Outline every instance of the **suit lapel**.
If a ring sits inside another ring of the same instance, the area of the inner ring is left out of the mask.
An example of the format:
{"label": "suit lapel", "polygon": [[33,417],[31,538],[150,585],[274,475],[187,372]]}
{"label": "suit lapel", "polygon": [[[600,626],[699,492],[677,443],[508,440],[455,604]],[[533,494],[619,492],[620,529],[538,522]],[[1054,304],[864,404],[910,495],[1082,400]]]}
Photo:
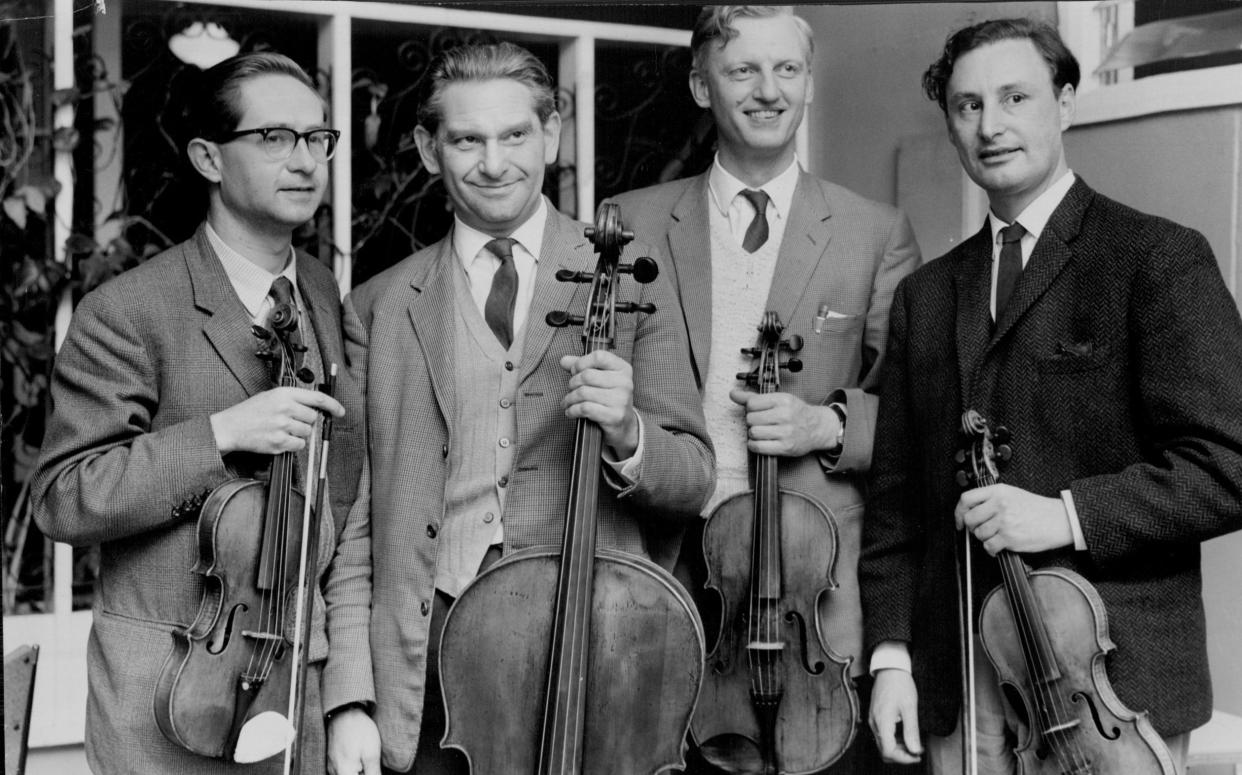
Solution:
{"label": "suit lapel", "polygon": [[333,363],[338,364],[338,370],[344,367],[344,355],[340,343],[340,337],[336,335],[332,325],[333,319],[330,311],[340,304],[339,292],[335,283],[326,280],[325,276],[312,270],[311,264],[316,263],[314,259],[298,250],[296,254],[299,291],[307,307],[307,314],[312,324],[323,364],[323,370],[325,377]]}
{"label": "suit lapel", "polygon": [[[423,355],[434,393],[444,417],[452,418],[455,404],[454,351],[456,292],[452,273],[458,269],[452,245],[452,230],[440,243],[435,259],[416,267],[410,282],[413,293],[408,309],[415,336],[422,348]],[[406,385],[413,385],[414,381],[407,381]]]}
{"label": "suit lapel", "polygon": [[782,241],[765,309],[777,311],[782,322],[787,325],[794,319],[794,311],[810,284],[810,280],[823,257],[831,238],[829,206],[822,191],[806,173],[800,173]]}
{"label": "suit lapel", "polygon": [[673,223],[668,233],[668,261],[675,265],[673,270],[690,341],[691,353],[701,384],[707,372],[711,340],[712,312],[711,308],[712,282],[710,223],[708,208],[708,174],[704,173],[688,186],[672,210]]}
{"label": "suit lapel", "polygon": [[253,395],[273,387],[267,364],[257,356],[258,341],[252,332],[253,322],[233,289],[221,263],[208,242],[204,226],[200,226],[193,239],[185,244],[184,253],[195,305],[210,316],[203,325],[204,333],[226,366],[239,382],[248,395]]}
{"label": "suit lapel", "polygon": [[983,229],[963,245],[963,255],[955,277],[956,287],[956,341],[959,367],[960,393],[964,401],[970,401],[973,375],[988,345],[991,329],[990,297],[991,293],[991,233],[986,221]]}
{"label": "suit lapel", "polygon": [[524,381],[539,366],[551,344],[556,330],[545,321],[548,312],[569,310],[579,287],[588,287],[583,284],[557,281],[554,274],[562,268],[578,271],[594,271],[591,246],[578,223],[550,207],[537,269],[535,293],[524,326],[522,354],[520,365],[520,381]]}
{"label": "suit lapel", "polygon": [[997,326],[993,342],[1005,336],[1048,289],[1074,257],[1067,244],[1077,236],[1091,191],[1078,178],[1052,215],[1040,236]]}

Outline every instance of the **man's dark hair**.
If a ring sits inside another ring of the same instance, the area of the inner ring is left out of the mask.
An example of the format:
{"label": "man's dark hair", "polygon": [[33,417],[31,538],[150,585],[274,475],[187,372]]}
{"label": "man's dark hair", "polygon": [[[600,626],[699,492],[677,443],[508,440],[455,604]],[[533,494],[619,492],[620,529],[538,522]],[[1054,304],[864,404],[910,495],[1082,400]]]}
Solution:
{"label": "man's dark hair", "polygon": [[1045,22],[1027,18],[992,19],[957,31],[947,38],[942,55],[925,72],[922,79],[924,91],[928,98],[938,103],[942,111],[947,113],[947,86],[957,60],[967,52],[986,45],[1010,39],[1029,39],[1049,66],[1054,86],[1059,92],[1067,83],[1077,88],[1080,78],[1080,68],[1077,60],[1064,43],[1056,29]]}
{"label": "man's dark hair", "polygon": [[197,95],[192,101],[190,112],[190,139],[197,137],[209,140],[221,140],[237,128],[242,116],[242,108],[240,96],[242,84],[250,79],[266,75],[282,75],[291,77],[304,84],[313,92],[318,92],[311,78],[300,66],[287,56],[273,52],[259,52],[237,55],[215,65],[202,73]]}
{"label": "man's dark hair", "polygon": [[510,79],[526,85],[533,94],[535,112],[540,122],[545,124],[556,108],[556,100],[551,77],[542,62],[526,49],[508,42],[496,44],[459,46],[442,53],[429,66],[422,97],[417,113],[418,123],[434,138],[442,117],[442,97],[445,87],[454,83]]}

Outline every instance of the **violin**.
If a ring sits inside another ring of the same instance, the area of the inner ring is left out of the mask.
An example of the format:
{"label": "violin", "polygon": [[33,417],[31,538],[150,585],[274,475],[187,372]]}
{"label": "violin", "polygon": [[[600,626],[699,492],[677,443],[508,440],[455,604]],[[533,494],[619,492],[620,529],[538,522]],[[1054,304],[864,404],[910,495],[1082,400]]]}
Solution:
{"label": "violin", "polygon": [[[564,775],[579,774],[650,775],[681,765],[684,741],[702,676],[704,643],[702,627],[688,594],[670,574],[645,558],[595,546],[603,437],[601,428],[591,420],[577,420],[564,535],[561,547],[528,547],[498,561],[468,584],[447,614],[441,642],[440,663],[447,726],[442,745],[463,750],[474,775]],[[653,305],[618,301],[618,275],[629,274],[640,283],[653,281],[658,270],[651,258],[639,258],[630,265],[619,264],[621,246],[633,238],[621,225],[617,205],[604,204],[586,233],[599,255],[594,273],[560,269],[557,281],[592,283],[585,316],[552,311],[546,321],[552,326],[583,325],[584,352],[612,348],[618,313],[654,313]]]}
{"label": "violin", "polygon": [[[1171,754],[1143,712],[1130,711],[1117,698],[1104,671],[1105,656],[1116,647],[1108,637],[1106,610],[1097,590],[1083,576],[1064,568],[1031,569],[1015,551],[1002,550],[997,555],[1003,583],[986,596],[978,617],[978,632],[984,648],[1020,724],[1016,753],[1019,775],[1175,775]],[[977,411],[969,410],[963,414],[962,433],[969,446],[956,457],[965,467],[958,474],[959,485],[978,487],[988,486],[999,481],[999,466],[1013,455],[1005,428],[993,429]]]}
{"label": "violin", "polygon": [[[841,757],[853,740],[859,715],[858,700],[849,676],[850,657],[839,656],[826,642],[817,622],[819,599],[836,588],[834,569],[838,549],[837,524],[828,509],[812,497],[779,487],[777,456],[754,454],[751,458],[753,489],[724,501],[710,515],[704,529],[703,548],[708,570],[707,586],[722,597],[722,625],[719,638],[707,660],[709,667],[690,731],[704,759],[724,772],[790,775],[820,771]],[[791,356],[782,363],[782,354],[796,354],[802,347],[801,336],[782,338],[783,326],[776,312],[767,311],[762,318],[758,347],[741,350],[756,360],[753,370],[737,376],[763,394],[780,391],[780,371],[800,372],[802,363]]]}
{"label": "violin", "polygon": [[[297,453],[287,452],[273,457],[269,482],[237,477],[215,488],[204,501],[198,524],[199,560],[192,570],[204,576],[205,591],[198,615],[187,628],[174,632],[174,645],[158,677],[154,706],[157,723],[166,738],[194,753],[237,763],[257,762],[285,752],[284,773],[300,772],[300,733],[305,703],[306,663],[317,561],[330,421],[322,421],[308,450],[305,488],[299,489],[295,480]],[[297,386],[314,378],[301,364],[307,349],[297,331],[297,309],[289,304],[277,304],[270,319],[274,332],[257,325],[252,330],[259,342],[258,356],[269,362],[276,382],[283,387]],[[335,363],[322,390],[331,394],[336,371]]]}

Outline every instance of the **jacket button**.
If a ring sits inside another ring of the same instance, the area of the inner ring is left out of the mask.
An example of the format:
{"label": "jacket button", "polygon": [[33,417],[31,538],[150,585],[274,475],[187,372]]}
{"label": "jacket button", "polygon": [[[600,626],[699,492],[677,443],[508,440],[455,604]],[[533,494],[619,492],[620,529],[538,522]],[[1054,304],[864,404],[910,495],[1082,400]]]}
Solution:
{"label": "jacket button", "polygon": [[448,446],[449,445],[446,444],[442,445],[442,457],[447,458],[448,454]]}
{"label": "jacket button", "polygon": [[505,361],[504,367],[507,371],[511,371],[515,368],[513,363],[510,361]]}
{"label": "jacket button", "polygon": [[490,524],[494,519],[494,514],[491,512],[486,512],[483,518],[483,522]]}
{"label": "jacket button", "polygon": [[426,616],[430,609],[430,607],[427,601],[422,601],[420,604],[420,611],[421,615]]}
{"label": "jacket button", "polygon": [[428,537],[434,539],[437,535],[437,527],[433,524],[429,524],[426,529]]}
{"label": "jacket button", "polygon": [[502,488],[507,486],[509,479],[507,475],[499,477],[498,484]]}

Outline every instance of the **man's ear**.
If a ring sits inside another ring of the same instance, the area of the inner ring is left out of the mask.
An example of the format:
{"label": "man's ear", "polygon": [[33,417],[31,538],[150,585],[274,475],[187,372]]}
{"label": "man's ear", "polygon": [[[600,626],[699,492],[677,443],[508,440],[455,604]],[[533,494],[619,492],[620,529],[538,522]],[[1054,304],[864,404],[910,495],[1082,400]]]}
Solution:
{"label": "man's ear", "polygon": [[219,183],[221,179],[219,148],[215,143],[197,137],[189,141],[187,148],[187,155],[193,168],[208,181],[212,183]]}
{"label": "man's ear", "polygon": [[689,85],[692,96],[697,105],[702,108],[711,108],[709,87],[703,76],[696,70],[692,69],[689,76]]}
{"label": "man's ear", "polygon": [[1074,85],[1066,83],[1062,88],[1058,97],[1058,102],[1060,117],[1060,125],[1061,131],[1065,131],[1071,126],[1076,115],[1076,91]]}
{"label": "man's ear", "polygon": [[544,135],[545,155],[545,164],[550,165],[555,163],[557,158],[561,133],[561,119],[558,111],[553,111],[543,125],[542,130]]}
{"label": "man's ear", "polygon": [[424,165],[432,175],[440,174],[441,170],[435,146],[435,138],[420,124],[415,127],[414,134],[415,142]]}

